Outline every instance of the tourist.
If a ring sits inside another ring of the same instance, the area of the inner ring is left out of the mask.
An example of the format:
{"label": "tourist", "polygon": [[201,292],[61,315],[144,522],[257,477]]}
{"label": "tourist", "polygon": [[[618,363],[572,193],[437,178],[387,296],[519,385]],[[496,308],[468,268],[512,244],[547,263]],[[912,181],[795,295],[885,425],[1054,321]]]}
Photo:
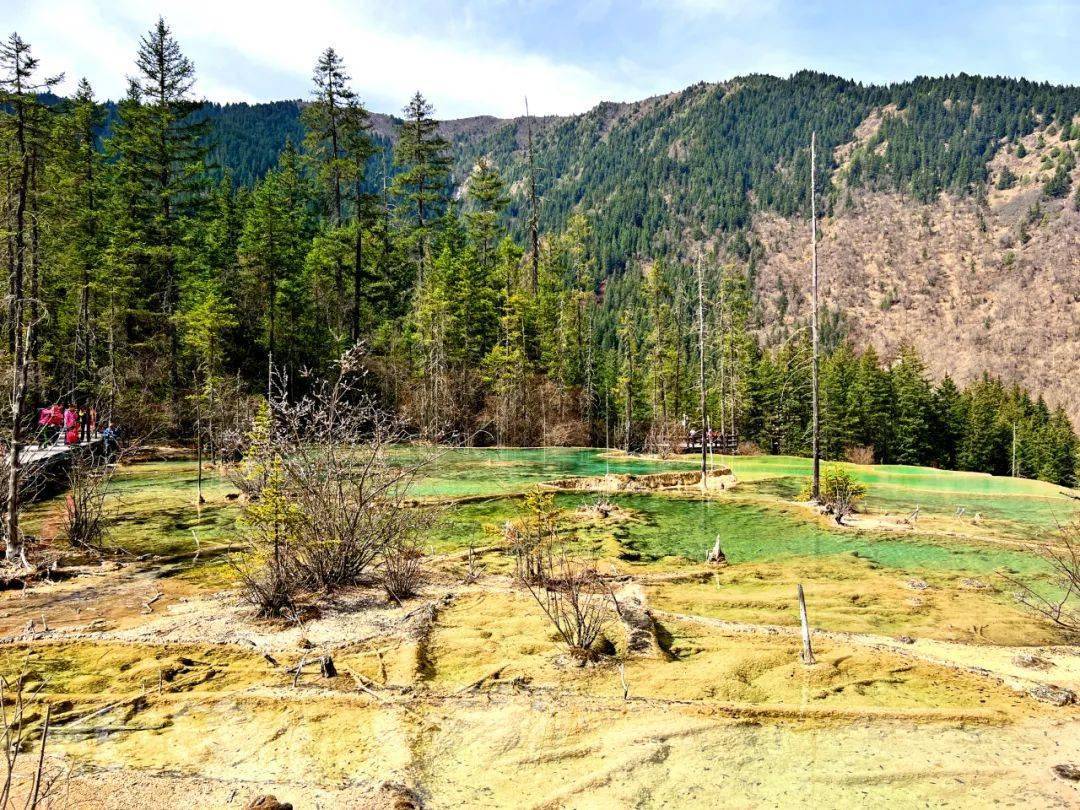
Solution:
{"label": "tourist", "polygon": [[106,460],[111,461],[113,460],[117,446],[117,434],[110,420],[102,432],[102,438]]}
{"label": "tourist", "polygon": [[54,443],[58,439],[63,428],[64,420],[64,409],[62,404],[58,402],[49,408],[49,415],[50,445]]}
{"label": "tourist", "polygon": [[69,406],[63,412],[63,426],[65,433],[65,441],[67,445],[79,444],[79,418],[78,413],[74,406]]}
{"label": "tourist", "polygon": [[40,450],[51,444],[53,437],[53,433],[50,426],[51,408],[47,407],[39,408],[38,433],[38,443]]}

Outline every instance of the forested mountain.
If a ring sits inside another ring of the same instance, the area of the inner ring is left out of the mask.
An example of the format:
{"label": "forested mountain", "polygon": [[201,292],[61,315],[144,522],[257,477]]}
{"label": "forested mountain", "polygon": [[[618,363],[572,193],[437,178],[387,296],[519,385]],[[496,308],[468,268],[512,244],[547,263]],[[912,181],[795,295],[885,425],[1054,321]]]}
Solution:
{"label": "forested mountain", "polygon": [[241,398],[262,390],[271,361],[297,386],[359,342],[373,395],[421,436],[445,440],[514,444],[604,444],[665,450],[703,421],[733,442],[774,452],[809,451],[810,375],[807,290],[811,133],[816,133],[823,289],[822,438],[825,454],[1038,476],[1067,485],[1075,482],[1077,396],[1080,300],[1076,268],[1080,89],[964,76],[873,87],[805,71],[788,79],[754,75],[629,104],[602,104],[581,116],[502,120],[484,116],[440,123],[434,103],[417,92],[395,118],[366,111],[333,48],[316,57],[312,95],[302,102],[213,105],[198,103],[196,72],[162,21],[139,43],[129,95],[115,104],[99,104],[85,82],[72,100],[50,97],[24,42],[10,37],[0,68],[10,302],[6,315],[7,361],[26,368],[25,397],[96,402],[129,423],[221,444]]}
{"label": "forested mountain", "polygon": [[[798,232],[808,214],[808,132],[816,130],[820,144],[819,187],[825,194],[824,243],[857,227],[862,233],[836,263],[824,265],[824,282],[833,286],[833,304],[845,307],[850,329],[888,355],[906,340],[916,343],[938,377],[949,371],[966,380],[990,368],[1048,394],[1080,420],[1080,375],[1076,375],[1076,273],[1069,273],[1076,227],[1070,202],[1076,149],[1080,149],[1080,89],[1008,79],[972,77],[922,78],[886,87],[867,86],[805,71],[788,79],[752,75],[721,84],[699,84],[677,93],[629,104],[603,104],[581,116],[539,118],[532,121],[540,229],[561,230],[576,211],[589,215],[597,285],[636,286],[641,264],[659,258],[682,260],[702,254],[746,265],[755,295],[763,305],[756,321],[772,339],[806,312],[797,270],[779,271],[806,253]],[[453,149],[452,181],[459,189],[478,157],[487,156],[506,178],[510,191],[506,214],[511,231],[522,240],[526,229],[526,121],[480,117],[440,123]],[[302,138],[298,104],[207,106],[206,113],[218,134],[214,155],[241,185],[261,173],[287,138]],[[954,311],[944,322],[925,307],[880,306],[887,297],[937,284],[938,297]],[[955,302],[941,281],[948,268],[974,262],[987,282]],[[397,117],[372,114],[373,131],[384,148],[395,138]],[[866,242],[866,231],[893,228],[891,255],[875,254]],[[372,191],[381,186],[385,162],[376,155],[366,177]],[[936,351],[942,327],[954,337],[948,358]],[[938,230],[932,223],[958,217],[964,211],[966,226]],[[929,235],[936,261],[924,261],[916,248]],[[767,236],[779,227],[787,234],[782,251]],[[1037,228],[1024,221],[1043,197]],[[1042,300],[1052,287],[1062,290],[1054,303]],[[991,313],[983,300],[1009,301]],[[862,268],[858,284],[849,284],[854,268]],[[1013,294],[1021,278],[1027,295]],[[1008,260],[1012,273],[994,272]]]}
{"label": "forested mountain", "polygon": [[[684,246],[687,238],[701,238],[748,228],[754,211],[766,210],[788,216],[808,212],[809,133],[816,130],[822,153],[829,156],[857,139],[860,127],[876,120],[874,136],[852,158],[846,172],[847,184],[899,191],[922,203],[933,202],[942,191],[969,195],[986,186],[990,162],[1001,147],[1048,125],[1065,130],[1072,141],[1074,118],[1080,110],[1080,89],[1018,80],[964,76],[920,79],[887,87],[867,86],[822,74],[803,72],[784,80],[769,76],[741,77],[722,84],[698,84],[683,91],[630,104],[605,103],[579,116],[541,118],[533,120],[538,189],[544,200],[541,225],[560,228],[573,211],[605,210],[605,224],[595,235],[605,270],[624,266],[629,259]],[[272,164],[287,138],[302,139],[298,101],[264,104],[206,105],[203,113],[216,130],[214,157],[242,184],[257,178]],[[455,178],[463,179],[481,154],[493,159],[512,186],[525,176],[525,119],[474,118],[441,122],[441,130],[454,148]],[[372,114],[373,130],[381,139],[392,140],[399,117]],[[839,162],[834,158],[821,161],[819,181],[825,189]]]}

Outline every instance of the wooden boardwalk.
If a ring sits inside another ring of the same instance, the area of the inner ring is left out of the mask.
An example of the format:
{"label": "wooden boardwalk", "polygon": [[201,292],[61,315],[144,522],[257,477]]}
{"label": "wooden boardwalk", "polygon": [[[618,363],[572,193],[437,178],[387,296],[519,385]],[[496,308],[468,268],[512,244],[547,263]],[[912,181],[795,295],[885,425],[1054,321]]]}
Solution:
{"label": "wooden boardwalk", "polygon": [[92,449],[102,446],[103,441],[100,434],[94,434],[89,440],[73,445],[68,445],[63,442],[62,437],[52,445],[42,448],[36,443],[24,445],[21,455],[21,461],[24,466],[42,464],[49,466],[72,454],[76,450],[81,448]]}
{"label": "wooden boardwalk", "polygon": [[[24,496],[30,502],[48,497],[66,489],[68,485],[68,472],[70,463],[77,453],[96,453],[104,448],[104,442],[99,434],[94,434],[90,440],[73,445],[67,445],[61,440],[52,445],[42,448],[35,443],[24,447],[20,456],[23,478],[27,485]],[[95,464],[105,460],[101,453],[99,458],[95,458]]]}

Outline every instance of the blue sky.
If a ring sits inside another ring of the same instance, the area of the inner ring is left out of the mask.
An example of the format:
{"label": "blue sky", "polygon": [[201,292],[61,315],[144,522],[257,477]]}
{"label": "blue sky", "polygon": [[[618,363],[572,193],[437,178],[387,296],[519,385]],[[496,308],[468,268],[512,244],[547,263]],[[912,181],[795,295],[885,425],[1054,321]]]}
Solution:
{"label": "blue sky", "polygon": [[307,96],[312,63],[321,49],[332,44],[345,57],[360,95],[373,110],[396,112],[415,88],[423,90],[444,118],[486,113],[505,116],[520,113],[526,93],[535,113],[578,113],[603,100],[632,100],[681,88],[698,81],[717,81],[753,71],[784,75],[809,67],[872,83],[957,72],[1018,76],[1071,84],[1080,83],[1080,0],[1057,2],[825,2],[821,0],[580,0],[262,0],[158,0],[0,0],[0,30],[17,31],[30,42],[48,72],[66,71],[69,86],[86,74],[101,96],[116,97],[123,92],[139,36],[163,13],[198,70],[197,92],[210,99],[256,101]]}

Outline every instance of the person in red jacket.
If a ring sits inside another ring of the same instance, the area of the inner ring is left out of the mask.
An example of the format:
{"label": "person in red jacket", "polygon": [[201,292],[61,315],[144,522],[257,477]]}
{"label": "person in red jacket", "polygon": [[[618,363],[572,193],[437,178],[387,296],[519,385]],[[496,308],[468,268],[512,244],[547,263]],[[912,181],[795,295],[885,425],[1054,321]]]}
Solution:
{"label": "person in red jacket", "polygon": [[39,409],[38,432],[38,444],[40,449],[43,449],[50,444],[53,437],[53,433],[50,427],[51,408],[46,407]]}
{"label": "person in red jacket", "polygon": [[70,406],[63,411],[63,427],[66,433],[66,444],[71,445],[79,443],[79,426],[78,411],[72,406]]}
{"label": "person in red jacket", "polygon": [[44,410],[39,419],[45,419],[46,429],[44,446],[52,445],[60,436],[63,426],[63,406],[59,403],[54,403],[54,405]]}

